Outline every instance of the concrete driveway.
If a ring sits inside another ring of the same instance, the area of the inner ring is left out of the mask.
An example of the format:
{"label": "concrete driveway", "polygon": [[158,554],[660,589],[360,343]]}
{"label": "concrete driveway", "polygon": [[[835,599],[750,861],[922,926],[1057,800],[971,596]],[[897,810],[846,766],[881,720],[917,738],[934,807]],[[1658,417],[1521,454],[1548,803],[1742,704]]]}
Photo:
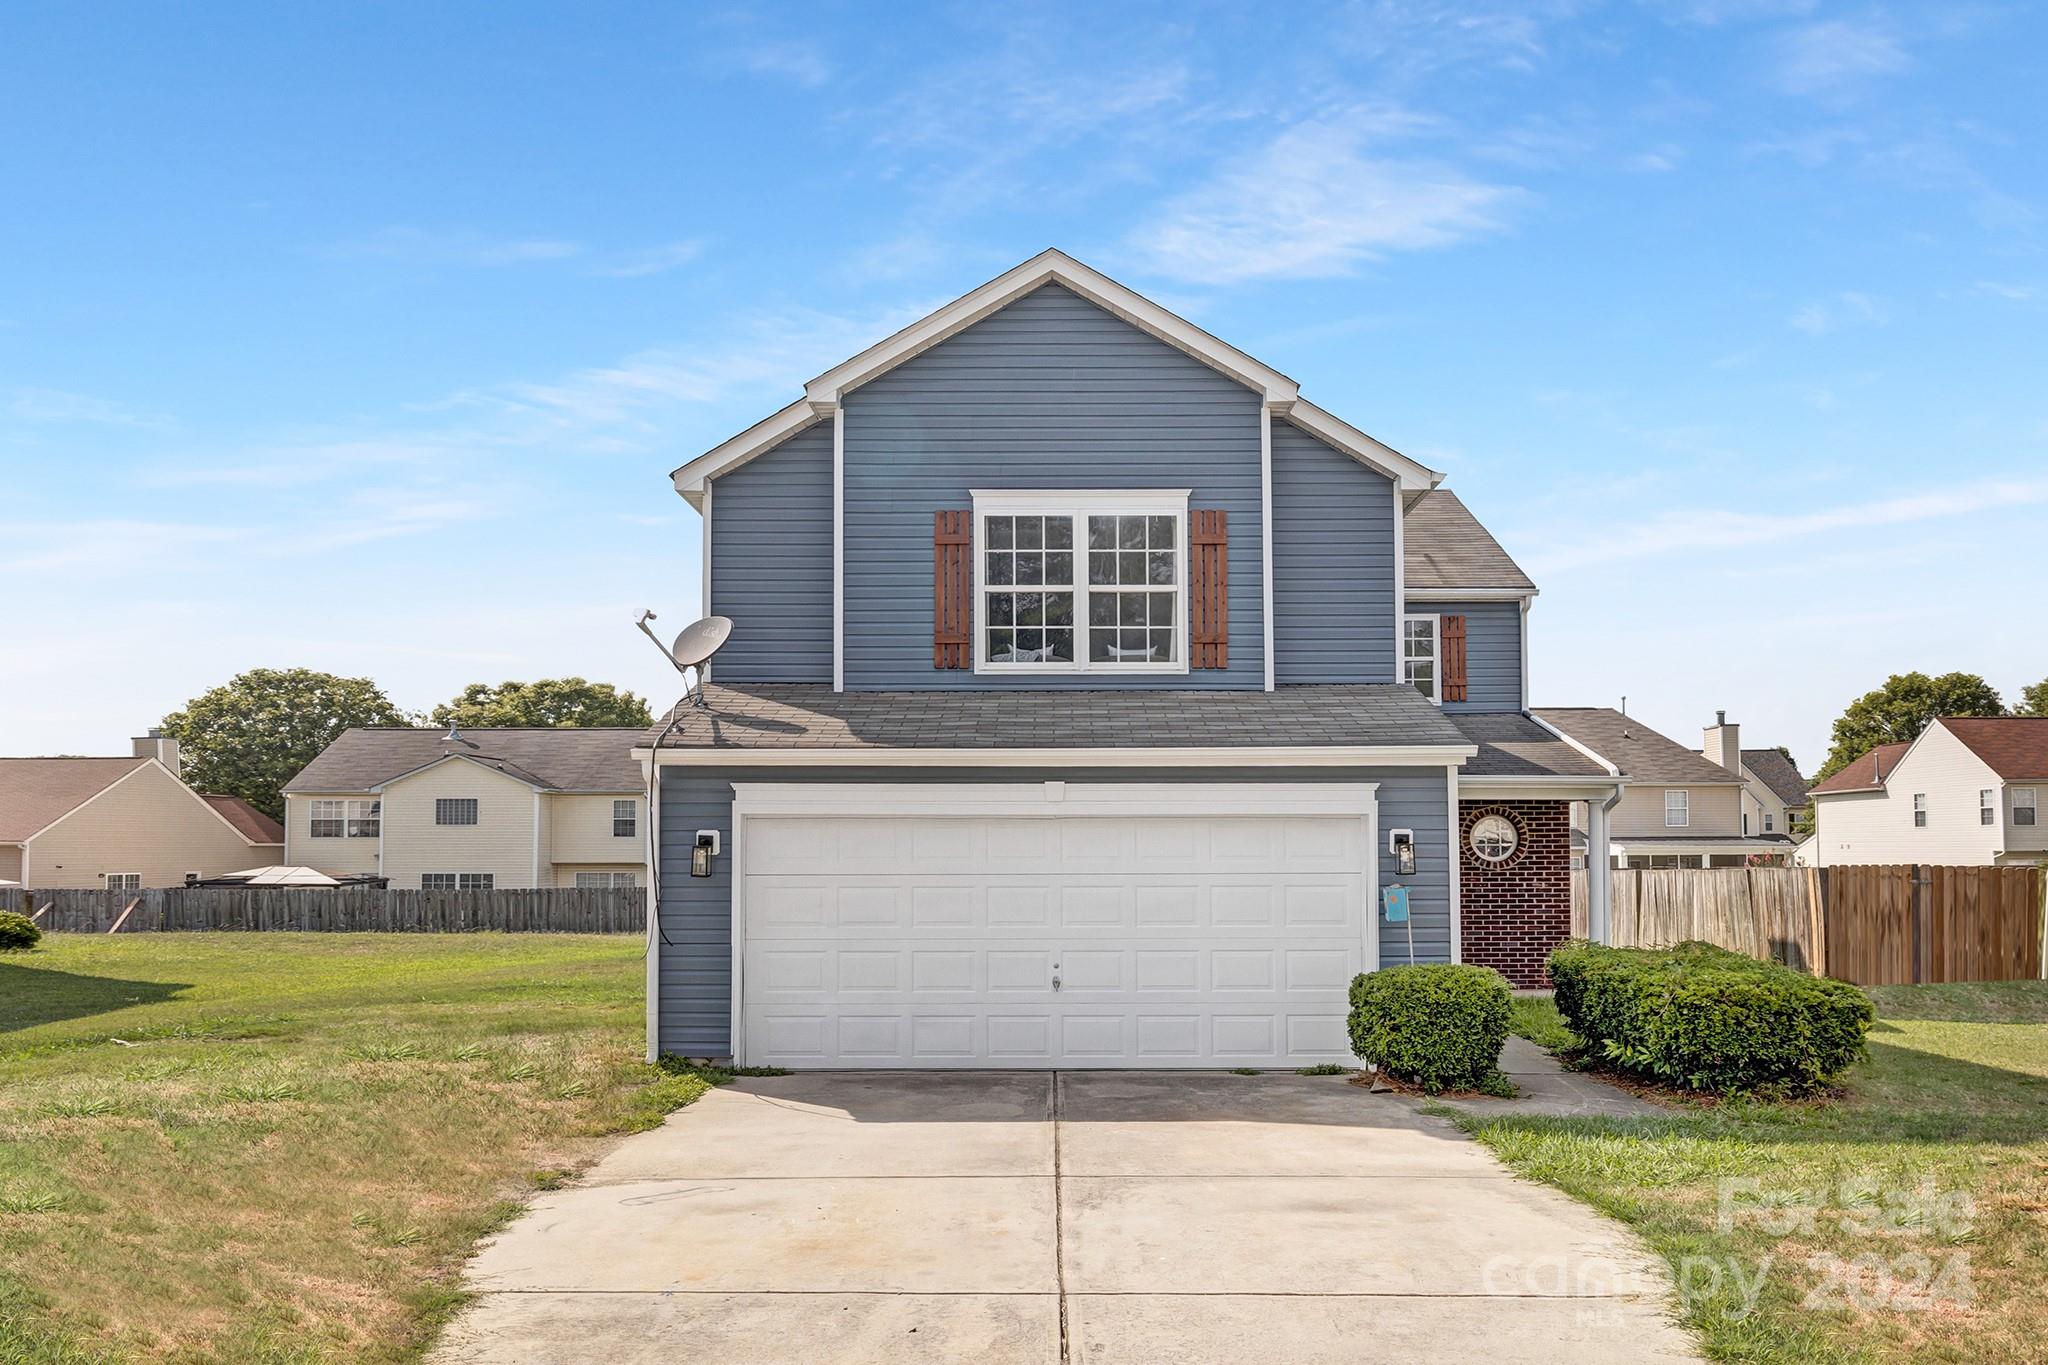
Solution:
{"label": "concrete driveway", "polygon": [[1691,1344],[1667,1317],[1668,1279],[1619,1227],[1553,1191],[1517,1180],[1447,1123],[1336,1078],[1151,1072],[949,1073],[819,1073],[745,1082],[711,1093],[655,1131],[626,1140],[575,1187],[546,1194],[473,1261],[469,1280],[482,1297],[448,1333],[436,1361],[990,1362],[1417,1361],[1694,1361]]}

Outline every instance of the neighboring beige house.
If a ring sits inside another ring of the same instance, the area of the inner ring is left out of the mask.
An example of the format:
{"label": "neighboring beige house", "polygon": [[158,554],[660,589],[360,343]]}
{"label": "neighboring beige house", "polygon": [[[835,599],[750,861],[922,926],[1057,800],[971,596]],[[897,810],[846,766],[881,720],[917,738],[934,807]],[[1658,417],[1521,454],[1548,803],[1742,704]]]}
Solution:
{"label": "neighboring beige house", "polygon": [[2048,862],[2048,825],[2043,825],[2041,807],[2048,799],[2048,717],[1938,718],[1913,742],[1880,746],[1812,788],[1816,829],[1810,852],[1814,865],[1875,864],[2004,865]]}
{"label": "neighboring beige house", "polygon": [[[1613,866],[1633,868],[1728,867],[1745,865],[1753,859],[1786,861],[1796,841],[1785,831],[1785,799],[1744,762],[1748,754],[1763,753],[1782,759],[1775,751],[1742,751],[1738,726],[1727,724],[1724,712],[1706,731],[1708,750],[1705,754],[1679,744],[1632,717],[1610,708],[1540,708],[1532,714],[1578,747],[1618,769],[1627,783],[1606,820]],[[1582,802],[1573,807],[1575,863],[1581,863],[1591,812]]]}
{"label": "neighboring beige house", "polygon": [[35,889],[136,889],[182,885],[189,873],[211,876],[279,862],[284,834],[277,822],[235,797],[199,794],[181,780],[177,741],[154,734],[133,740],[131,757],[0,757],[0,879]]}
{"label": "neighboring beige house", "polygon": [[1717,711],[1715,723],[1704,728],[1702,755],[1719,766],[1738,773],[1745,782],[1739,810],[1743,835],[1791,835],[1795,840],[1801,836],[1793,834],[1793,820],[1809,807],[1808,784],[1790,758],[1781,749],[1745,749],[1740,746],[1740,726],[1726,720],[1726,711]]}
{"label": "neighboring beige house", "polygon": [[344,732],[286,785],[285,861],[331,874],[379,874],[401,889],[477,889],[641,885],[647,860],[646,797],[640,770],[629,750],[643,732],[638,729],[529,728],[446,731],[435,729],[352,729]]}

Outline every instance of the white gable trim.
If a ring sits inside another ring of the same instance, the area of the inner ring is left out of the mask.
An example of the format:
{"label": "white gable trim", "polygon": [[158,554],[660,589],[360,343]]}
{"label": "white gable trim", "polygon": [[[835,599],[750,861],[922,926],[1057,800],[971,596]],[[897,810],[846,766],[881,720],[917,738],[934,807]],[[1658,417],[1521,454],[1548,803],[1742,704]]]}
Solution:
{"label": "white gable trim", "polygon": [[834,411],[846,393],[980,321],[1020,297],[1048,283],[1058,283],[1128,323],[1259,392],[1266,403],[1312,434],[1395,480],[1404,491],[1425,491],[1441,483],[1445,475],[1421,465],[1310,403],[1300,400],[1297,382],[1121,284],[1056,249],[1046,250],[808,382],[802,399],[675,470],[672,477],[678,493],[696,507],[709,480],[769,450]]}
{"label": "white gable trim", "polygon": [[493,767],[472,755],[449,753],[388,778],[368,788],[371,794],[380,794],[392,786],[451,761],[462,761],[518,785],[525,786],[536,792],[552,790]]}

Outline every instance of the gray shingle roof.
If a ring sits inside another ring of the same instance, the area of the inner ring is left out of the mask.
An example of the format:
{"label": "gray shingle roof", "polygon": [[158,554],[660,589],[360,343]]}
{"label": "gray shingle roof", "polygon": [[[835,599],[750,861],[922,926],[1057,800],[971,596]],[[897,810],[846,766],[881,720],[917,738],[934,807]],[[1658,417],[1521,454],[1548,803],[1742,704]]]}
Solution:
{"label": "gray shingle roof", "polygon": [[1742,749],[1741,754],[1744,766],[1789,808],[1807,805],[1809,784],[1786,755],[1775,748],[1767,749]]}
{"label": "gray shingle roof", "polygon": [[[1288,686],[1273,691],[1202,689],[890,691],[834,693],[828,686],[792,684],[709,685],[703,710],[685,702],[670,714],[681,719],[663,746],[672,749],[919,749],[1169,748],[1395,745],[1464,745],[1462,732],[1411,687],[1399,685]],[[640,742],[651,746],[664,727],[657,724]]]}
{"label": "gray shingle roof", "polygon": [[1620,768],[1634,782],[1696,785],[1733,784],[1740,779],[1700,754],[1665,737],[1640,721],[1609,708],[1537,708],[1534,714]]}
{"label": "gray shingle roof", "polygon": [[569,791],[640,791],[645,785],[630,751],[643,732],[636,728],[538,728],[462,730],[453,744],[443,729],[347,729],[283,787],[286,792],[361,792],[451,754],[461,754],[524,782],[547,789]]}
{"label": "gray shingle roof", "polygon": [[1605,769],[1524,714],[1516,713],[1462,713],[1449,717],[1460,731],[1478,747],[1479,753],[1461,768],[1462,776],[1607,776]]}
{"label": "gray shingle roof", "polygon": [[1451,491],[1440,488],[1425,494],[1408,510],[1403,521],[1404,581],[1406,588],[1432,590],[1489,588],[1533,591],[1535,585]]}

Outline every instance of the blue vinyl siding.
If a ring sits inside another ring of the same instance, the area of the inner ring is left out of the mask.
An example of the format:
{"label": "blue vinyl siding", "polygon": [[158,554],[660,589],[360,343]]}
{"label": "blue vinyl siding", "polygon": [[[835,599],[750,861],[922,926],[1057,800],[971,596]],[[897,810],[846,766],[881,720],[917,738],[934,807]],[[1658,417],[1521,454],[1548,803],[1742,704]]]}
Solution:
{"label": "blue vinyl siding", "polygon": [[1465,602],[1432,601],[1411,603],[1411,611],[1416,614],[1464,615],[1467,622],[1467,702],[1444,704],[1445,712],[1496,712],[1522,709],[1521,607],[1519,602]]}
{"label": "blue vinyl siding", "polygon": [[[957,688],[1262,687],[1264,679],[1260,525],[1260,395],[1057,285],[1046,285],[843,397],[845,505],[844,588],[845,686],[852,690]],[[1229,541],[1229,668],[1170,675],[979,675],[971,671],[933,668],[933,512],[971,507],[970,489],[1118,488],[1191,488],[1190,507],[1225,509]]]}
{"label": "blue vinyl siding", "polygon": [[[1418,874],[1408,879],[1416,962],[1450,961],[1448,779],[1444,768],[1333,770],[1211,769],[1147,770],[877,769],[775,769],[663,769],[660,814],[659,912],[664,942],[660,944],[660,1051],[688,1056],[729,1056],[731,1047],[731,856],[720,855],[709,878],[689,877],[689,850],[698,829],[718,829],[722,848],[731,850],[732,784],[739,781],[950,783],[987,782],[1140,782],[1377,781],[1382,885],[1398,880],[1384,851],[1387,829],[1412,828],[1418,847]],[[1398,966],[1410,960],[1407,926],[1380,924],[1381,964]]]}
{"label": "blue vinyl siding", "polygon": [[1382,683],[1395,681],[1394,490],[1391,480],[1285,421],[1275,420],[1272,428],[1275,645],[1276,683]]}
{"label": "blue vinyl siding", "polygon": [[830,683],[832,675],[832,491],[833,429],[830,421],[818,423],[714,481],[711,502],[711,612],[734,620],[734,633],[712,666],[716,680],[729,683],[772,682]]}

